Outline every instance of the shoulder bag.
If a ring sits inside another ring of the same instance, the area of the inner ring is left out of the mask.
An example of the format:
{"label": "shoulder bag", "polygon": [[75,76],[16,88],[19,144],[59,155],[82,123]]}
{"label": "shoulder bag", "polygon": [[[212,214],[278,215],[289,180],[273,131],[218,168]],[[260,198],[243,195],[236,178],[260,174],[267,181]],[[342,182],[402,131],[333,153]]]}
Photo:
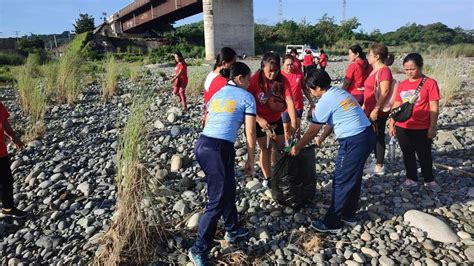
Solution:
{"label": "shoulder bag", "polygon": [[413,108],[420,94],[420,92],[426,80],[426,76],[423,76],[423,78],[421,82],[417,88],[415,92],[410,98],[408,101],[395,108],[390,111],[389,118],[393,119],[397,122],[403,122],[407,120],[411,117],[413,110]]}

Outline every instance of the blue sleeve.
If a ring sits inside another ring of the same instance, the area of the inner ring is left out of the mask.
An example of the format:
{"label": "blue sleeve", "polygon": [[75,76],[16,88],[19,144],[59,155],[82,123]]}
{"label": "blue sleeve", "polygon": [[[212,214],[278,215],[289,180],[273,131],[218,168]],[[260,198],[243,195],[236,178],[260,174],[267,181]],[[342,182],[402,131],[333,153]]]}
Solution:
{"label": "blue sleeve", "polygon": [[316,105],[313,111],[312,116],[312,122],[318,124],[324,124],[328,123],[331,118],[332,114],[332,112],[330,106],[330,102],[325,99],[321,98],[319,102]]}
{"label": "blue sleeve", "polygon": [[256,116],[256,105],[255,98],[249,93],[247,93],[244,102],[244,110],[245,115],[249,115]]}

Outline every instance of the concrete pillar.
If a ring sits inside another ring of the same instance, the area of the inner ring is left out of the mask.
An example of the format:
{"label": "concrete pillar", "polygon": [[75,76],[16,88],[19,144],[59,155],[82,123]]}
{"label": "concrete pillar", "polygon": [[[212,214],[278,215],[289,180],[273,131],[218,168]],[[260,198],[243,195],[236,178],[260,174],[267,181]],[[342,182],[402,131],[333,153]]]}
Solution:
{"label": "concrete pillar", "polygon": [[254,32],[253,0],[203,0],[203,12],[206,58],[206,60],[214,60],[216,55],[222,47],[227,46],[232,48],[240,55],[243,53],[250,56],[255,55]]}

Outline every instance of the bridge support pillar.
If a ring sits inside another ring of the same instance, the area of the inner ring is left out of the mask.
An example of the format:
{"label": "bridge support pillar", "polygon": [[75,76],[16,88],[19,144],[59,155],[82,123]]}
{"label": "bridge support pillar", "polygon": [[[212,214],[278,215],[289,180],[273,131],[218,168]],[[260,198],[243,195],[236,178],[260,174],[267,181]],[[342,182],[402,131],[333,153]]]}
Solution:
{"label": "bridge support pillar", "polygon": [[203,0],[203,12],[206,60],[214,60],[220,49],[225,46],[231,47],[236,51],[238,55],[244,54],[251,56],[255,55],[254,32],[253,0]]}

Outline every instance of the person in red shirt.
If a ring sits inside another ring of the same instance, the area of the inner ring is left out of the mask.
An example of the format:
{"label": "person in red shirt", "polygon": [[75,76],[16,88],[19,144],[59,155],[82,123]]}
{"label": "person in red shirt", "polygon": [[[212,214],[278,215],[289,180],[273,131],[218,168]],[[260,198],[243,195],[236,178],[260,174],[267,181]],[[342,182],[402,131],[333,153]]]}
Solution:
{"label": "person in red shirt", "polygon": [[0,217],[11,217],[22,218],[26,217],[27,213],[18,209],[14,206],[13,187],[13,177],[10,166],[10,157],[8,153],[7,148],[5,141],[5,136],[9,137],[12,142],[17,149],[22,149],[24,145],[19,137],[15,133],[10,124],[8,120],[9,114],[3,103],[0,102],[0,134],[1,132],[0,141],[0,183],[3,187],[2,200],[3,207],[0,213]]}
{"label": "person in red shirt", "polygon": [[223,47],[220,51],[216,58],[213,71],[210,72],[206,78],[204,85],[204,103],[207,107],[208,102],[217,91],[227,84],[229,73],[230,66],[236,61],[236,52],[232,48],[228,47]]}
{"label": "person in red shirt", "polygon": [[207,106],[210,100],[214,94],[222,88],[227,85],[228,80],[230,73],[230,67],[236,60],[236,52],[232,48],[228,47],[223,47],[220,51],[216,58],[216,61],[214,65],[214,69],[207,76],[204,85],[204,107],[203,124],[204,126],[207,116]]}
{"label": "person in red shirt", "polygon": [[[297,121],[296,130],[300,129],[301,119],[304,109],[303,96],[303,92],[310,104],[310,110],[314,109],[314,103],[310,93],[304,86],[304,79],[303,74],[296,71],[294,71],[294,57],[291,55],[286,55],[283,59],[283,65],[281,74],[289,81],[291,89],[293,100],[294,105],[296,110]],[[287,109],[282,115],[281,115],[285,133],[285,142],[292,136],[289,135],[290,121],[290,117]],[[300,131],[297,131],[297,137],[299,140]]]}
{"label": "person in red shirt", "polygon": [[[406,179],[402,185],[405,188],[417,187],[417,171],[416,156],[420,163],[422,175],[425,183],[432,191],[437,192],[441,191],[441,187],[434,181],[432,155],[431,149],[432,143],[432,139],[437,135],[437,123],[439,111],[439,105],[440,95],[438,86],[436,81],[426,76],[425,82],[422,87],[419,95],[414,105],[412,115],[409,119],[403,122],[396,122],[391,118],[389,125],[389,132],[390,136],[396,136],[399,142],[403,155],[403,159],[406,170]],[[423,64],[423,59],[421,55],[417,53],[411,53],[406,56],[403,61],[403,67],[408,78],[400,83],[395,95],[394,109],[411,98],[422,81],[424,77],[422,72]]]}
{"label": "person in red shirt", "polygon": [[372,66],[368,62],[365,54],[362,49],[360,45],[354,45],[349,48],[348,52],[348,56],[350,63],[346,71],[346,72],[342,88],[346,89],[358,102],[362,107],[364,99],[364,82],[372,70]]}
{"label": "person in red shirt", "polygon": [[292,55],[293,59],[293,72],[298,73],[303,73],[302,68],[302,64],[300,60],[298,58],[298,54],[296,49],[294,48],[293,47],[290,51],[290,55]]}
{"label": "person in red shirt", "polygon": [[323,49],[320,50],[319,64],[322,70],[325,70],[326,67],[328,62],[328,58]]}
{"label": "person in red shirt", "polygon": [[390,96],[389,97],[390,88],[393,78],[389,66],[393,63],[394,59],[393,54],[389,54],[388,49],[384,44],[374,44],[369,47],[368,61],[371,65],[373,70],[364,82],[364,101],[363,110],[375,126],[377,131],[376,134],[377,138],[375,150],[376,164],[369,164],[365,170],[368,173],[372,172],[377,175],[383,175],[385,172],[384,167],[385,145],[385,131],[388,114],[382,111],[384,105]]}
{"label": "person in red shirt", "polygon": [[[268,52],[263,55],[261,63],[261,67],[251,78],[248,90],[254,97],[256,101],[257,113],[256,121],[257,123],[257,142],[261,150],[260,155],[260,165],[265,179],[264,185],[269,186],[268,182],[271,178],[271,164],[276,162],[278,158],[278,151],[284,147],[284,132],[281,114],[287,107],[291,122],[291,128],[288,129],[290,136],[294,133],[297,126],[297,122],[296,113],[289,82],[281,73],[280,68],[280,56],[272,52]],[[267,132],[272,135],[272,140],[267,147]]]}
{"label": "person in red shirt", "polygon": [[314,58],[310,49],[307,49],[303,58],[303,63],[304,73],[305,77],[308,72],[309,71],[314,68]]}
{"label": "person in red shirt", "polygon": [[175,74],[172,77],[171,82],[173,82],[173,93],[180,98],[181,106],[182,104],[182,108],[186,113],[187,108],[185,90],[188,82],[187,67],[185,60],[181,52],[177,51],[174,55],[176,64],[175,70]]}

